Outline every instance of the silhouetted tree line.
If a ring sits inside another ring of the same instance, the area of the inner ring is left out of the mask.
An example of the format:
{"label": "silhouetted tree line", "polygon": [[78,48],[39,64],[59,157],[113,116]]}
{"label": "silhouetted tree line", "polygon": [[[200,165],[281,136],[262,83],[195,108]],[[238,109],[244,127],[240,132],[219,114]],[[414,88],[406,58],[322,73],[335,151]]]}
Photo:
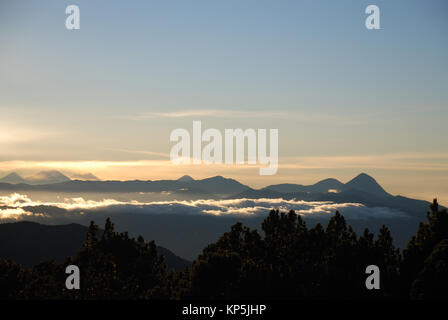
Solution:
{"label": "silhouetted tree line", "polygon": [[[116,233],[111,220],[107,219],[102,237],[98,237],[98,227],[92,222],[82,249],[64,263],[46,262],[28,269],[10,261],[0,261],[0,299],[239,299],[423,299],[448,299],[448,214],[446,209],[440,210],[435,199],[427,215],[428,223],[420,223],[417,233],[402,252],[394,247],[390,231],[384,224],[376,238],[367,228],[359,238],[338,211],[330,220],[325,229],[320,223],[309,229],[302,218],[293,211],[287,213],[272,210],[261,225],[264,236],[240,223],[235,224],[214,243],[207,246],[190,268],[180,272],[168,271],[163,258],[158,257],[154,240],[148,243],[142,238],[130,238],[127,233]],[[65,267],[71,264],[77,265],[81,271],[81,287],[78,291],[65,289]],[[381,290],[366,290],[366,266],[373,264],[380,268]]]}

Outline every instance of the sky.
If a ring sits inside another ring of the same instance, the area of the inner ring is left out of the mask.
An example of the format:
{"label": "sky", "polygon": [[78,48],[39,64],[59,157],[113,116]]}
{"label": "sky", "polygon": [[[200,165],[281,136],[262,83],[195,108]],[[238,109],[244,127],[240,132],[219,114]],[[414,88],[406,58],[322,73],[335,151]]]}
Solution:
{"label": "sky", "polygon": [[[369,173],[390,192],[427,200],[437,197],[444,203],[448,203],[448,145],[446,137],[446,121],[448,117],[448,53],[446,1],[379,0],[301,1],[232,0],[150,1],[49,1],[0,0],[0,175],[15,171],[26,175],[44,169],[56,169],[68,174],[91,172],[102,179],[172,179],[188,173],[195,178],[224,175],[255,187],[284,182],[310,184],[331,176],[345,182],[361,172]],[[245,165],[173,165],[170,161],[170,133],[178,127],[192,131],[192,120],[201,120],[203,128],[279,128],[279,170],[275,176],[260,176],[256,167]],[[373,3],[380,8],[381,30],[367,30],[365,8]],[[65,8],[72,3],[80,7],[80,30],[67,30]]]}

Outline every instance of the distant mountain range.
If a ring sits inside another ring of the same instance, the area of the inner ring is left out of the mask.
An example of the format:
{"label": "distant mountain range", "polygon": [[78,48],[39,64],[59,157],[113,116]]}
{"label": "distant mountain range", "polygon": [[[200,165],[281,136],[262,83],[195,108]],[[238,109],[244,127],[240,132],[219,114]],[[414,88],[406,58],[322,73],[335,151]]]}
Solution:
{"label": "distant mountain range", "polygon": [[[235,180],[218,176],[198,180],[186,175],[176,180],[139,181],[98,181],[72,180],[56,183],[37,185],[4,183],[0,183],[0,190],[3,194],[15,192],[27,194],[46,192],[63,197],[82,197],[87,193],[97,193],[91,196],[101,199],[105,197],[130,199],[141,196],[145,199],[162,196],[171,199],[193,200],[198,199],[276,199],[312,201],[330,201],[336,203],[359,203],[371,208],[390,208],[400,210],[404,215],[387,217],[383,215],[352,219],[346,218],[359,234],[367,227],[371,230],[378,230],[385,222],[393,233],[395,242],[401,247],[405,246],[411,235],[415,233],[420,221],[425,221],[430,202],[391,195],[371,176],[362,173],[345,184],[333,178],[323,180],[311,185],[293,184],[277,184],[258,189],[254,189]],[[77,215],[77,223],[88,225],[90,220],[100,220],[107,216],[113,215],[114,222],[134,236],[141,235],[148,239],[154,239],[159,243],[190,259],[194,259],[207,244],[214,241],[234,224],[243,219],[237,215],[224,216],[184,214],[171,207],[169,214],[165,214],[164,208],[160,207],[160,214],[135,214],[134,208],[128,208],[123,214],[110,208],[96,211],[89,216]],[[80,225],[57,226],[47,232],[54,237],[48,239],[35,229],[45,228],[32,226],[33,231],[24,236],[20,228],[16,230],[11,226],[7,228],[0,224],[0,257],[10,257],[19,262],[31,264],[44,258],[53,257],[61,259],[78,249],[85,237],[85,228]],[[60,213],[62,220],[56,220],[58,224],[64,223],[64,209],[50,206],[39,206],[38,212],[49,210],[53,213],[52,218],[57,219]],[[252,228],[259,228],[264,218],[262,215],[244,217],[244,224]],[[324,225],[328,222],[328,216],[303,218],[312,225],[318,222]],[[15,250],[9,249],[14,247],[14,240],[18,243]],[[147,197],[146,193],[156,194]],[[383,210],[372,210],[372,212],[380,212]],[[19,255],[26,251],[25,257]],[[32,239],[39,239],[35,244]],[[71,236],[77,232],[78,236]],[[78,240],[69,240],[73,237]],[[24,240],[27,235],[32,235]]]}
{"label": "distant mountain range", "polygon": [[[58,262],[62,262],[70,256],[74,255],[77,251],[81,249],[87,233],[88,228],[84,226],[74,223],[66,225],[44,225],[33,222],[25,221],[21,222],[0,224],[0,258],[9,259],[28,267],[33,266],[44,261],[54,260]],[[176,255],[168,249],[157,246],[158,255],[163,255],[169,269],[182,270],[192,263]],[[102,231],[100,229],[99,237]]]}
{"label": "distant mountain range", "polygon": [[423,219],[430,202],[421,200],[412,199],[401,196],[394,196],[385,191],[377,182],[374,178],[364,173],[363,172],[345,184],[333,178],[327,179],[320,181],[315,184],[306,186],[298,184],[283,184],[271,185],[258,190],[252,189],[245,190],[241,193],[231,196],[231,198],[276,198],[291,199],[311,201],[332,201],[338,203],[360,203],[370,207],[386,207],[400,210],[416,218]]}
{"label": "distant mountain range", "polygon": [[[276,197],[283,194],[298,194],[302,193],[309,194],[336,194],[344,192],[359,191],[380,197],[386,197],[391,196],[370,176],[363,172],[345,184],[335,179],[331,178],[320,181],[312,185],[290,184],[281,184],[271,185],[261,189],[254,189],[235,180],[217,176],[204,179],[196,180],[186,174],[177,180],[143,181],[139,180],[127,181],[100,181],[92,174],[83,174],[74,175],[74,181],[56,170],[43,171],[25,179],[14,172],[0,179],[0,189],[30,190],[72,192],[80,191],[97,192],[160,192],[164,191],[185,192],[229,196],[239,196],[240,192],[246,195]],[[4,184],[13,184],[17,186],[9,186]]]}
{"label": "distant mountain range", "polygon": [[[0,190],[17,192],[24,191],[67,192],[75,193],[88,192],[114,193],[153,192],[157,193],[166,192],[181,194],[185,197],[218,198],[232,199],[237,198],[248,198],[252,199],[265,198],[279,198],[312,201],[331,201],[339,203],[354,202],[361,203],[370,207],[387,207],[401,210],[415,217],[422,218],[430,203],[426,201],[412,199],[401,196],[394,196],[385,191],[383,187],[372,177],[363,172],[345,184],[332,178],[320,181],[312,185],[290,184],[280,184],[272,185],[259,189],[254,189],[235,180],[218,176],[197,180],[187,175],[175,180],[169,180],[143,181],[139,180],[127,181],[102,181],[90,179],[80,180],[72,180],[57,171],[45,171],[23,180],[17,173],[12,173],[0,180]],[[83,177],[91,178],[95,176],[88,175]]]}
{"label": "distant mountain range", "polygon": [[[0,190],[21,191],[78,192],[160,192],[167,191],[193,194],[197,193],[221,196],[229,196],[250,189],[250,187],[242,184],[235,180],[217,176],[200,180],[196,180],[186,175],[176,180],[161,180],[153,181],[149,180],[145,181],[138,180],[128,181],[110,181],[72,180],[57,171],[51,171],[51,177],[63,176],[62,181],[46,179],[35,180],[23,179],[26,182],[14,182],[11,180],[18,181],[22,178],[14,172],[0,180]],[[45,172],[49,177],[49,172]],[[45,175],[41,172],[40,176]]]}
{"label": "distant mountain range", "polygon": [[352,190],[356,190],[372,194],[376,196],[385,197],[390,196],[376,181],[375,179],[365,173],[361,173],[350,181],[344,184],[336,179],[331,178],[320,181],[313,185],[306,186],[298,184],[283,184],[271,185],[264,188],[262,190],[274,191],[282,193],[332,193],[338,193]]}
{"label": "distant mountain range", "polygon": [[[71,181],[71,179],[57,170],[48,170],[46,171],[41,171],[31,176],[24,178],[17,173],[13,172],[7,175],[0,179],[0,183],[17,184],[38,185],[42,185],[60,183],[64,182]],[[94,181],[99,179],[91,173],[85,174],[77,174],[73,175],[72,179]]]}
{"label": "distant mountain range", "polygon": [[[281,184],[271,185],[261,189],[254,189],[235,180],[218,176],[197,180],[187,175],[175,180],[161,180],[153,181],[149,180],[115,181],[101,181],[92,174],[82,174],[74,175],[73,180],[56,170],[40,172],[26,179],[14,172],[0,179],[0,189],[52,191],[71,192],[81,191],[94,192],[160,192],[164,191],[185,192],[229,196],[238,196],[241,192],[246,195],[265,196],[278,196],[282,194],[297,194],[301,193],[310,194],[336,194],[355,190],[381,197],[391,196],[371,176],[362,173],[345,184],[335,179],[331,178],[320,181],[312,185],[290,184]],[[16,186],[8,186],[9,183]]]}

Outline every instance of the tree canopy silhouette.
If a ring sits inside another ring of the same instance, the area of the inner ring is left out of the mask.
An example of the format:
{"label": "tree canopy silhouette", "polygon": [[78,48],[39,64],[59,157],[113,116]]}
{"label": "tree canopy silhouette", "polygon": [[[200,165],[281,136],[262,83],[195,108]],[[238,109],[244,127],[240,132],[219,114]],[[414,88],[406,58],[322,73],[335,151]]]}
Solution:
{"label": "tree canopy silhouette", "polygon": [[[158,256],[155,241],[147,242],[141,237],[132,238],[126,233],[117,233],[111,220],[107,219],[101,236],[97,224],[91,222],[83,245],[79,252],[62,263],[51,261],[41,263],[31,268],[24,268],[12,261],[0,260],[0,299],[392,299],[396,298],[429,299],[447,299],[448,275],[448,214],[446,209],[440,209],[435,199],[427,215],[427,222],[419,225],[417,233],[412,238],[403,252],[395,248],[390,230],[384,224],[375,236],[367,228],[359,237],[347,223],[343,215],[337,212],[330,218],[326,227],[319,224],[309,228],[300,216],[293,211],[285,212],[271,210],[261,225],[261,230],[252,230],[241,223],[236,223],[215,242],[207,245],[191,267],[182,271],[168,271],[163,257]],[[77,265],[81,271],[81,290],[66,290],[65,285],[65,267],[71,264]],[[367,290],[365,284],[367,265],[377,265],[381,272],[381,290]]]}

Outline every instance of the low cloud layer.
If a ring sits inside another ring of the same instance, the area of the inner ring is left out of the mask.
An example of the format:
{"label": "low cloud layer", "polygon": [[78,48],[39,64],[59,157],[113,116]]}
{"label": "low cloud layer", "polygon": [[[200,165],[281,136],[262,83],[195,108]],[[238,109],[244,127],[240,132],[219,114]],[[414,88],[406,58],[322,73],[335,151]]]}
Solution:
{"label": "low cloud layer", "polygon": [[87,200],[80,198],[67,198],[59,202],[48,202],[34,201],[26,195],[16,193],[0,197],[0,220],[26,220],[32,218],[37,218],[51,221],[55,219],[59,220],[75,221],[81,217],[108,214],[112,215],[121,214],[130,214],[153,215],[157,214],[208,215],[225,217],[236,216],[243,218],[248,218],[266,215],[273,208],[283,211],[295,210],[300,215],[311,218],[320,218],[332,215],[338,210],[347,218],[364,220],[363,219],[379,218],[383,219],[394,218],[407,218],[406,214],[395,209],[379,207],[370,208],[358,203],[336,203],[328,201],[304,201],[279,199],[238,199],[218,200],[208,199],[184,201],[154,201],[150,202],[128,201],[118,201],[114,199],[105,199],[101,201]]}

